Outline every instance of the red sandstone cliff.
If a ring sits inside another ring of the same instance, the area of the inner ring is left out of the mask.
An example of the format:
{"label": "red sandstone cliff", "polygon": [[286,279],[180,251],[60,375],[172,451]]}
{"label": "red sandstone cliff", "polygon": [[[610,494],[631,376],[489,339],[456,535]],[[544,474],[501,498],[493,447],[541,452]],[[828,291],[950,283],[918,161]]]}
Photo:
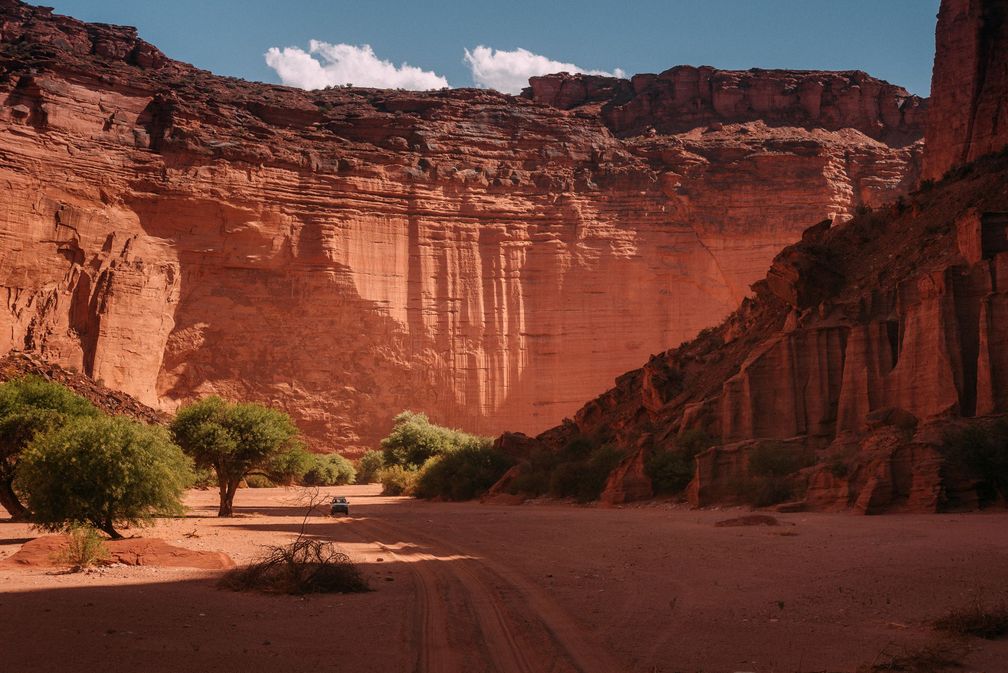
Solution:
{"label": "red sandstone cliff", "polygon": [[[942,506],[976,504],[974,486],[942,458],[943,432],[969,419],[1008,414],[1008,153],[1001,151],[887,206],[834,227],[827,220],[806,230],[800,242],[778,253],[764,279],[725,322],[679,348],[652,357],[647,364],[618,378],[614,388],[584,406],[572,419],[534,439],[506,433],[498,443],[520,457],[543,447],[557,449],[582,436],[617,445],[627,457],[610,477],[604,498],[614,503],[651,496],[651,483],[642,466],[656,451],[676,450],[676,438],[694,429],[710,435],[716,445],[698,456],[688,498],[699,505],[736,497],[735,484],[749,476],[749,460],[757,449],[791,453],[812,466],[793,477],[807,488],[805,506],[875,512],[893,508],[934,511]],[[941,7],[925,162],[933,174],[1005,147],[1008,137],[999,121],[1006,92],[1008,57],[1000,31],[1008,2],[997,0],[970,3],[948,0]],[[964,36],[978,38],[962,51]]]}
{"label": "red sandstone cliff", "polygon": [[[717,322],[741,300],[778,250],[797,238],[810,221],[847,219],[861,204],[878,205],[908,191],[919,175],[922,101],[862,73],[730,72],[685,68],[605,84],[617,92],[600,95],[596,78],[544,78],[533,82],[533,100],[472,89],[422,93],[351,89],[310,92],[222,78],[169,59],[126,27],[86,24],[11,0],[0,0],[0,289],[0,352],[27,348],[164,409],[206,392],[265,401],[287,409],[320,449],[367,445],[387,432],[392,415],[405,408],[423,409],[437,421],[483,433],[547,428],[606,387],[619,372]],[[549,94],[549,82],[561,82],[564,93],[585,83],[586,94]]]}
{"label": "red sandstone cliff", "polygon": [[929,112],[927,139],[928,150],[924,168],[925,178],[938,179],[949,169],[969,162],[989,152],[996,151],[1008,143],[1008,3],[991,0],[943,0],[936,32],[936,53],[932,83],[933,103]]}

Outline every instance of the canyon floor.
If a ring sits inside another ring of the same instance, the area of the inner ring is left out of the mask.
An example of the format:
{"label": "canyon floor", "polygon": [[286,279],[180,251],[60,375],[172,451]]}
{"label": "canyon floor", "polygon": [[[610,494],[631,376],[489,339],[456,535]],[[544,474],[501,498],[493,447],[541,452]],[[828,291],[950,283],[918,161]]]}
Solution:
{"label": "canyon floor", "polygon": [[[79,574],[59,574],[52,569],[15,567],[2,561],[38,534],[27,525],[0,520],[0,627],[5,671],[40,671],[402,671],[599,672],[844,671],[937,645],[959,649],[967,671],[1008,672],[1008,640],[948,642],[928,622],[970,602],[978,593],[994,602],[1008,593],[1008,513],[863,517],[846,514],[776,514],[778,526],[717,527],[716,522],[748,514],[741,510],[691,510],[671,502],[611,510],[554,503],[517,506],[425,502],[380,496],[377,485],[324,489],[351,496],[351,518],[307,517],[304,532],[337,542],[364,565],[373,593],[295,597],[237,593],[215,588],[218,572],[190,569],[118,566]],[[214,492],[190,491],[187,518],[162,521],[141,534],[193,549],[224,551],[239,563],[250,561],[265,545],[289,542],[301,527],[305,509],[301,489],[258,489],[238,493],[235,519],[216,519]]]}

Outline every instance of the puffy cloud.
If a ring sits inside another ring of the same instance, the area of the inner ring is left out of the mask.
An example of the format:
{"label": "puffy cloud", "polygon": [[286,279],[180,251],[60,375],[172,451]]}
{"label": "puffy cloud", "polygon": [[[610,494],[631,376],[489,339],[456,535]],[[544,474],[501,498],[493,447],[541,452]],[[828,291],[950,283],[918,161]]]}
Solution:
{"label": "puffy cloud", "polygon": [[400,88],[416,90],[437,89],[449,86],[445,77],[404,63],[399,66],[378,58],[370,45],[333,44],[311,39],[308,52],[297,47],[271,48],[264,54],[267,65],[276,71],[283,84],[306,89],[315,89],[351,83],[356,86],[384,88]]}
{"label": "puffy cloud", "polygon": [[470,51],[466,48],[464,58],[472,73],[473,80],[478,86],[492,88],[502,92],[514,94],[520,93],[521,89],[527,86],[529,77],[560,72],[581,73],[620,77],[625,77],[625,72],[618,68],[611,72],[595,70],[585,70],[574,64],[555,61],[522,48],[518,48],[512,51],[497,50],[481,45]]}

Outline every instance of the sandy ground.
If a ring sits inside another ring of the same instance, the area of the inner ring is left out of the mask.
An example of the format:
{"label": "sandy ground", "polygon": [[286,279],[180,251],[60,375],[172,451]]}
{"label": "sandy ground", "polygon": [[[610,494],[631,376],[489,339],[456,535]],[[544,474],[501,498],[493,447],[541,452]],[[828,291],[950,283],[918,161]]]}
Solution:
{"label": "sandy ground", "polygon": [[[992,602],[1008,597],[1008,514],[855,516],[818,514],[776,514],[782,526],[716,527],[716,522],[745,513],[739,510],[693,511],[672,504],[612,510],[559,504],[508,506],[420,502],[379,496],[376,485],[324,490],[351,496],[351,518],[309,517],[305,533],[336,541],[363,564],[374,591],[366,594],[295,597],[234,593],[214,587],[218,572],[180,568],[116,567],[80,575],[0,566],[0,643],[4,671],[153,672],[165,671],[548,672],[613,673],[851,671],[878,658],[942,642],[927,622],[981,593]],[[305,516],[299,489],[240,490],[234,519],[216,519],[214,492],[189,493],[190,516],[131,532],[189,548],[228,552],[239,564],[253,558],[264,545],[293,540]],[[1008,641],[969,640],[965,671],[1008,673]],[[8,557],[37,532],[22,523],[0,522],[0,558]]]}

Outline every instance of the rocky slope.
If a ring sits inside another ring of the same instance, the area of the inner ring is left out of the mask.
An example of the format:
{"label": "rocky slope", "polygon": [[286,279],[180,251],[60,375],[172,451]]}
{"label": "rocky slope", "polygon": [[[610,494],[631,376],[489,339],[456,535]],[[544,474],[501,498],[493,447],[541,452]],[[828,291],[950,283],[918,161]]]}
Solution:
{"label": "rocky slope", "polygon": [[[827,220],[806,230],[801,241],[778,254],[765,277],[726,321],[679,348],[652,357],[645,366],[619,377],[614,388],[584,406],[574,418],[534,439],[506,433],[498,444],[521,458],[544,448],[556,451],[578,438],[616,445],[628,456],[610,477],[604,497],[613,503],[651,496],[653,487],[646,466],[655,453],[681,450],[676,440],[691,432],[707,435],[714,446],[697,456],[688,498],[696,505],[738,498],[741,484],[758,474],[752,466],[757,454],[784,456],[796,466],[810,465],[791,477],[808,507],[875,512],[893,508],[932,511],[942,507],[976,505],[978,486],[942,455],[945,431],[974,418],[995,418],[1008,410],[1008,150],[967,164],[905,198],[834,227]],[[964,2],[948,0],[942,5],[937,35],[938,50],[925,164],[940,173],[987,150],[1003,150],[1008,138],[982,130],[984,101],[1008,99],[1008,79],[986,76],[977,105],[959,105],[961,89],[948,83],[977,81],[974,70],[981,63],[988,73],[1008,73],[1004,40],[987,40],[971,57],[940,63],[962,29]],[[1003,15],[1008,2],[991,0],[969,3],[970,11],[986,17]],[[960,147],[964,128],[973,129],[963,154],[948,155],[949,147]],[[494,490],[505,491],[522,470],[515,469]]]}
{"label": "rocky slope", "polygon": [[436,421],[484,433],[547,428],[609,385],[615,375],[721,319],[742,299],[777,251],[813,221],[846,219],[861,205],[876,206],[906,192],[919,176],[924,101],[861,73],[735,72],[682,68],[625,81],[575,77],[534,80],[529,99],[471,89],[424,93],[355,89],[310,92],[222,78],[169,59],[127,28],[78,22],[13,0],[0,0],[0,287],[0,352],[27,348],[164,410],[206,392],[264,401],[289,410],[317,448],[353,449],[385,435],[392,415],[407,407],[425,411]]}

